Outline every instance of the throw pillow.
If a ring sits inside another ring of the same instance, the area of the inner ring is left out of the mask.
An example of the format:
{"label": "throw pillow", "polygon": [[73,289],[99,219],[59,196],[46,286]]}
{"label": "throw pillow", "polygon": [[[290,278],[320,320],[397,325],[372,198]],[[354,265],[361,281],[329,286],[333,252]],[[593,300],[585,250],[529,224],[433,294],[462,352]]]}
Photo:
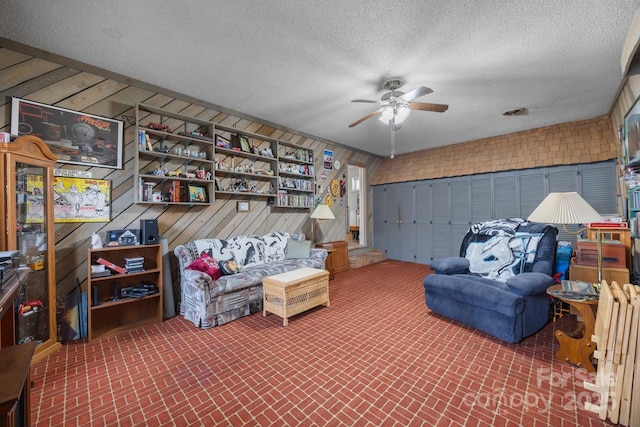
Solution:
{"label": "throw pillow", "polygon": [[521,295],[536,295],[545,292],[547,288],[555,283],[555,280],[550,276],[543,273],[535,272],[529,272],[525,273],[519,274],[507,279],[506,283],[509,288]]}
{"label": "throw pillow", "polygon": [[217,261],[207,253],[208,252],[203,251],[199,258],[195,260],[185,268],[189,269],[203,272],[207,274],[214,280],[216,280],[220,278],[222,274]]}
{"label": "throw pillow", "polygon": [[457,274],[462,274],[467,273],[470,265],[470,263],[468,259],[461,257],[446,257],[444,258],[437,259],[430,263],[430,268],[436,272],[436,274],[444,274],[448,275]]}
{"label": "throw pillow", "polygon": [[220,261],[219,265],[223,275],[232,275],[238,273],[238,266],[236,262],[232,259],[224,261]]}
{"label": "throw pillow", "polygon": [[287,244],[285,254],[285,259],[306,258],[310,258],[311,241],[305,240],[295,240],[291,238],[287,240]]}

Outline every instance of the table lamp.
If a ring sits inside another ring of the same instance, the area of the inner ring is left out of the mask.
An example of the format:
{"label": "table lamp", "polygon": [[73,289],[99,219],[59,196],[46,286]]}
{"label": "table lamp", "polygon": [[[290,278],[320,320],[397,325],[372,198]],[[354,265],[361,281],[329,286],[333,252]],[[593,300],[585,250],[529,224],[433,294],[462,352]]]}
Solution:
{"label": "table lamp", "polygon": [[315,226],[315,220],[323,220],[336,219],[328,205],[323,204],[319,204],[312,213],[310,217],[312,220],[311,226],[312,230],[312,243],[314,244],[316,243]]}
{"label": "table lamp", "polygon": [[[568,224],[585,224],[602,221],[602,217],[576,192],[563,192],[561,193],[549,193],[547,196],[529,216],[528,220],[534,222],[553,224],[562,224],[564,231],[570,234],[577,234],[586,228],[582,228],[574,232],[569,231],[566,226]],[[602,242],[600,230],[597,231],[597,259],[598,285],[602,280]]]}

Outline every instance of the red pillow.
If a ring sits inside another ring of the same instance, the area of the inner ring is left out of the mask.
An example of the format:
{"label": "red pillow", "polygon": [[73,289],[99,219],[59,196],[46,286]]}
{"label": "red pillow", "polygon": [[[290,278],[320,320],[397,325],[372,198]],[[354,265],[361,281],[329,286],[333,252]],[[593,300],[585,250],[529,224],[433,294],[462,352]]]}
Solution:
{"label": "red pillow", "polygon": [[217,280],[221,277],[222,273],[217,261],[212,257],[205,252],[202,252],[201,256],[188,265],[186,268],[189,269],[203,272],[209,275],[213,280]]}

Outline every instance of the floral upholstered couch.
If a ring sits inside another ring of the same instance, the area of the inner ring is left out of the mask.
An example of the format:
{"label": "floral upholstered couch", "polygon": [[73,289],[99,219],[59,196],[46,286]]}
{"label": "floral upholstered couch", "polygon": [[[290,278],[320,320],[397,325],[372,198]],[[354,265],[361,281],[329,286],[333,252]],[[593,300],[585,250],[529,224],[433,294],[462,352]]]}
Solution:
{"label": "floral upholstered couch", "polygon": [[[319,248],[301,249],[300,241],[292,238],[288,233],[273,232],[263,236],[249,235],[226,239],[202,239],[191,241],[174,249],[174,253],[179,261],[181,288],[180,314],[198,327],[207,328],[224,324],[241,317],[261,311],[263,299],[262,278],[273,275],[305,267],[324,269],[327,250]],[[203,256],[203,252],[219,262],[234,260],[238,268],[237,274],[224,275],[214,280],[208,273],[189,268],[192,263]]]}

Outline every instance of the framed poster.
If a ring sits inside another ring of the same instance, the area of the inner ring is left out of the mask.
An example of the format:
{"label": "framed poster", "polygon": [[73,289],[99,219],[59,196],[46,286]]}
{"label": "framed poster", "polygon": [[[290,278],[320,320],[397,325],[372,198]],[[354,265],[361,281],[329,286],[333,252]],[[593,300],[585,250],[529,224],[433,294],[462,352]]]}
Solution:
{"label": "framed poster", "polygon": [[54,222],[59,223],[94,222],[110,222],[111,218],[110,206],[111,200],[111,181],[100,179],[89,179],[69,177],[54,177]]}
{"label": "framed poster", "polygon": [[323,166],[324,170],[333,170],[333,152],[334,151],[325,149],[323,152]]}
{"label": "framed poster", "polygon": [[632,161],[634,163],[630,166],[640,166],[640,96],[632,106],[625,116],[624,120],[625,140],[625,163],[628,167]]}
{"label": "framed poster", "polygon": [[58,162],[88,166],[97,166],[118,169],[122,169],[123,155],[123,122],[89,114],[51,106],[13,97],[12,100],[10,133],[21,135],[34,135],[44,140],[54,154],[59,157]]}

